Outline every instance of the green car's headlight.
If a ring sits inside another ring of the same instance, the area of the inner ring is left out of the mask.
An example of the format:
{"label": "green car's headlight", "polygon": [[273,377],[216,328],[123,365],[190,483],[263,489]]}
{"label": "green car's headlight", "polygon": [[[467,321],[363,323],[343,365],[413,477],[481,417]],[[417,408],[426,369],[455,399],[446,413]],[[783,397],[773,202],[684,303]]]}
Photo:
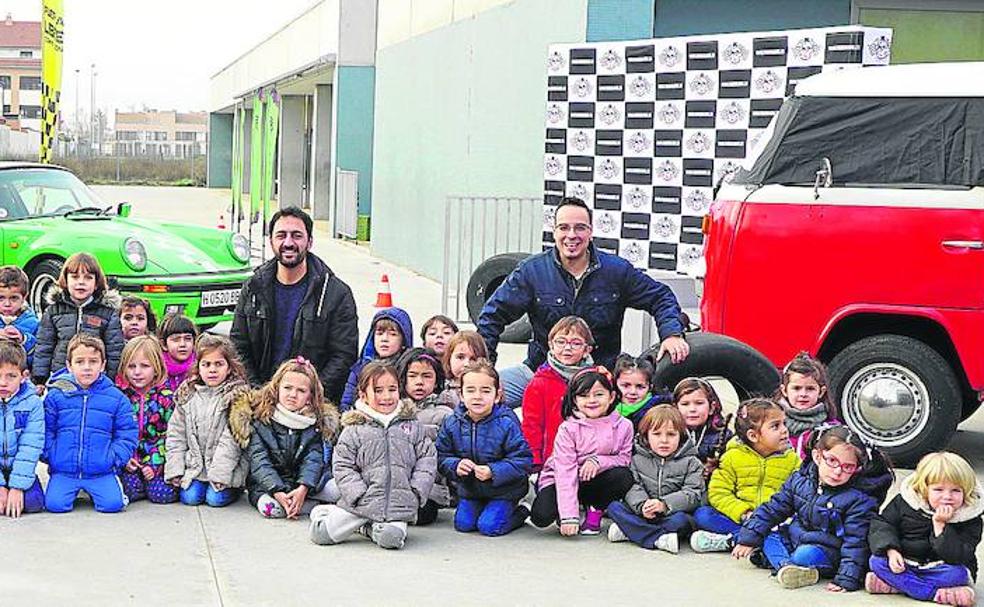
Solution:
{"label": "green car's headlight", "polygon": [[143,271],[146,267],[147,259],[146,250],[143,244],[138,240],[131,237],[124,240],[122,246],[122,255],[127,265],[132,269],[136,271]]}
{"label": "green car's headlight", "polygon": [[229,244],[230,250],[234,258],[241,262],[245,263],[250,260],[250,248],[248,240],[242,234],[234,234],[230,239]]}

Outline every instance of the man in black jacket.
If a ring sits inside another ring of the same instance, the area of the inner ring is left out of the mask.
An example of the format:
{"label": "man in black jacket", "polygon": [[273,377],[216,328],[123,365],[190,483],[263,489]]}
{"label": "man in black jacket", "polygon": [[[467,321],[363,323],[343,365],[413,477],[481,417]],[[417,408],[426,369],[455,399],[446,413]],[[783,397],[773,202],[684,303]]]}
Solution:
{"label": "man in black jacket", "polygon": [[322,260],[309,251],[312,241],[313,222],[309,215],[296,206],[277,211],[270,220],[270,244],[275,258],[257,268],[252,278],[244,284],[236,307],[230,335],[246,368],[251,385],[258,386],[267,382],[283,361],[298,356],[309,359],[318,371],[327,399],[337,403],[344,388],[347,375],[358,354],[358,326],[356,306],[351,290]]}

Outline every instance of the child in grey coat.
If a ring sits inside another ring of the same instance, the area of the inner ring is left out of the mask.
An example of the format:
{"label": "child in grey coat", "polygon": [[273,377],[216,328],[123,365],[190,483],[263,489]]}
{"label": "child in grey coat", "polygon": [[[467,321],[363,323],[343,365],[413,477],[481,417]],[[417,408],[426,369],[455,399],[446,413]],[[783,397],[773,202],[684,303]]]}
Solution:
{"label": "child in grey coat", "polygon": [[342,431],[333,453],[333,472],[341,497],[337,505],[316,506],[311,513],[311,540],[317,544],[339,544],[354,533],[364,535],[382,548],[399,550],[404,544],[407,533],[407,524],[415,521],[420,507],[426,502],[436,476],[436,453],[434,445],[426,436],[423,426],[416,420],[414,406],[400,403],[398,375],[395,368],[387,363],[375,361],[367,364],[360,373],[357,384],[358,399],[353,408],[342,415]]}

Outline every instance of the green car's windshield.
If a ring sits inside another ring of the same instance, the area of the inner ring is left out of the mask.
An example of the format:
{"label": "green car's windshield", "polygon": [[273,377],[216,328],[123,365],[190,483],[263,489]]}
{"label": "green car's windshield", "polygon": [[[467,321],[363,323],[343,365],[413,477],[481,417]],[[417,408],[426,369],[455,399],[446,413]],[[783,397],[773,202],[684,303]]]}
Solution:
{"label": "green car's windshield", "polygon": [[0,221],[21,219],[44,216],[62,215],[66,213],[83,209],[102,209],[106,206],[89,188],[70,172],[56,169],[36,168],[22,168],[16,169],[0,170]]}

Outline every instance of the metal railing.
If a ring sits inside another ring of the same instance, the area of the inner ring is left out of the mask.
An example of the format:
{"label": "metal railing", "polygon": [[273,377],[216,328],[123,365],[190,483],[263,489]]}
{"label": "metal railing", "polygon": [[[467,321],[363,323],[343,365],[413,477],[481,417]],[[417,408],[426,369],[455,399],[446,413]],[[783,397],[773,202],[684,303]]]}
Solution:
{"label": "metal railing", "polygon": [[442,313],[459,322],[470,322],[467,309],[467,294],[468,280],[475,269],[486,259],[499,254],[513,252],[533,253],[542,250],[543,229],[544,223],[541,197],[527,197],[451,195],[446,198],[445,205],[444,243],[442,273]]}

